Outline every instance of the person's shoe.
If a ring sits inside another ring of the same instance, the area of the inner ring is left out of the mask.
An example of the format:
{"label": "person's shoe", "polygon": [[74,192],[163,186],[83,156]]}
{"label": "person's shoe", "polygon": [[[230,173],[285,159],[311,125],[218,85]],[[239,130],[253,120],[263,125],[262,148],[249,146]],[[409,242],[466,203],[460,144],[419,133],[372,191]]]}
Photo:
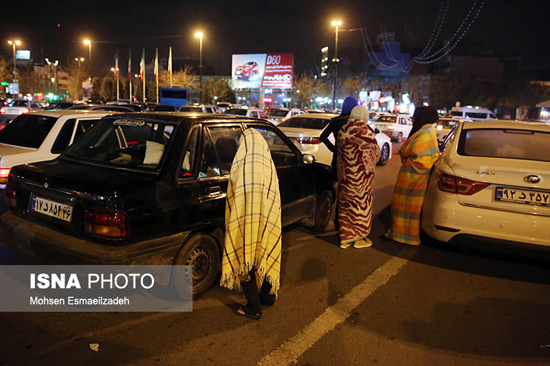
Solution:
{"label": "person's shoe", "polygon": [[346,243],[342,243],[340,244],[340,248],[345,249],[349,247],[354,243],[352,242],[348,242]]}
{"label": "person's shoe", "polygon": [[371,247],[373,243],[370,239],[366,238],[363,239],[358,241],[357,241],[353,244],[354,248],[358,248],[356,249]]}

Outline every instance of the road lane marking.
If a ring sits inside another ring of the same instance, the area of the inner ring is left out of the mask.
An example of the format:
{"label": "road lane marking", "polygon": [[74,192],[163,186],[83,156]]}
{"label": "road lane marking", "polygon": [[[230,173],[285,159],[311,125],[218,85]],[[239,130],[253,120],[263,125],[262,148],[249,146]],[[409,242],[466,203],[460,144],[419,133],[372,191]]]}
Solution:
{"label": "road lane marking", "polygon": [[360,284],[354,288],[342,298],[334,305],[326,309],[325,312],[318,317],[295,336],[290,338],[276,349],[264,357],[258,362],[257,366],[272,366],[291,365],[296,363],[299,357],[309,349],[325,335],[334,329],[339,324],[343,322],[351,315],[352,311],[377,290],[384,285],[394,276],[409,262],[407,258],[394,257],[376,270]]}

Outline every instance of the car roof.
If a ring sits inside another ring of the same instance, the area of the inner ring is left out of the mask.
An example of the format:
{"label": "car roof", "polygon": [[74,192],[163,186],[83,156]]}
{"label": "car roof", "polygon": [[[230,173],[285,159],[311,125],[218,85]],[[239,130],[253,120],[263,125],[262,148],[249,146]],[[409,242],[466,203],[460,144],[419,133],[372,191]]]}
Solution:
{"label": "car roof", "polygon": [[168,122],[177,124],[189,121],[193,123],[198,122],[211,122],[215,123],[224,120],[244,120],[256,122],[265,120],[246,117],[239,115],[230,115],[224,114],[222,115],[209,113],[195,112],[166,112],[145,112],[123,113],[117,113],[114,117],[121,118],[128,118],[145,119]]}
{"label": "car roof", "polygon": [[323,118],[327,119],[331,119],[339,115],[335,113],[315,113],[307,114],[309,113],[305,113],[303,114],[302,114],[291,117],[292,119],[299,118],[318,119],[323,119]]}
{"label": "car roof", "polygon": [[513,120],[486,120],[484,121],[463,123],[462,128],[463,130],[482,129],[492,129],[490,128],[499,129],[505,128],[508,129],[513,129],[532,130],[544,132],[550,132],[550,125],[545,123],[539,122],[511,121]]}
{"label": "car roof", "polygon": [[105,115],[113,113],[112,111],[105,111],[83,110],[43,110],[29,113],[30,114],[39,115],[58,118],[62,116],[83,116],[88,115],[92,116],[95,115]]}

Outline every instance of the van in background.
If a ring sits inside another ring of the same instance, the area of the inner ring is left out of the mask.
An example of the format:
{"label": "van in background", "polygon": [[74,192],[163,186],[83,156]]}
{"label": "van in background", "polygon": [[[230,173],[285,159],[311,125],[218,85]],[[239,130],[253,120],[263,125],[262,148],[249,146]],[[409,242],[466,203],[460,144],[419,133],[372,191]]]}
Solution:
{"label": "van in background", "polygon": [[474,121],[495,120],[497,119],[493,112],[487,109],[482,108],[470,107],[453,107],[450,112],[450,115],[447,117],[461,118],[468,119]]}

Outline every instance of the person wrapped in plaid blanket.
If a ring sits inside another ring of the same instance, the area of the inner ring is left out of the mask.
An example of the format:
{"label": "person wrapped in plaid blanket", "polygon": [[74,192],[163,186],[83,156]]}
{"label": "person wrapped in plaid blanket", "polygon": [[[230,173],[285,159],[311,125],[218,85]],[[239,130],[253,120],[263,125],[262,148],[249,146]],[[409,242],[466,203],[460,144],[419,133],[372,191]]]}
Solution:
{"label": "person wrapped in plaid blanket", "polygon": [[226,231],[225,236],[225,245],[223,254],[221,286],[243,291],[247,299],[247,304],[233,309],[237,315],[258,319],[262,316],[261,305],[272,305],[277,295],[280,284],[280,272],[282,239],[281,220],[281,203],[277,172],[266,141],[260,133],[251,128],[244,132],[238,149],[231,166],[230,179],[228,185],[225,218]]}

